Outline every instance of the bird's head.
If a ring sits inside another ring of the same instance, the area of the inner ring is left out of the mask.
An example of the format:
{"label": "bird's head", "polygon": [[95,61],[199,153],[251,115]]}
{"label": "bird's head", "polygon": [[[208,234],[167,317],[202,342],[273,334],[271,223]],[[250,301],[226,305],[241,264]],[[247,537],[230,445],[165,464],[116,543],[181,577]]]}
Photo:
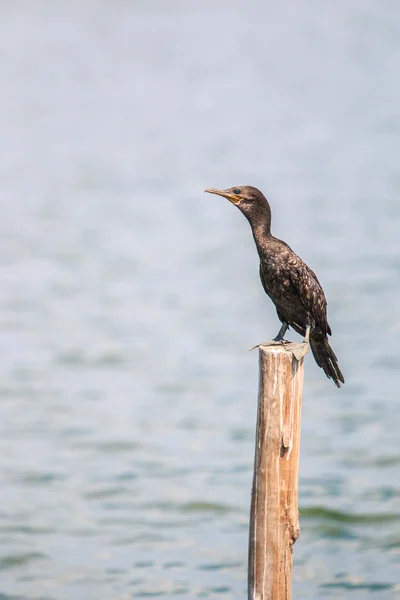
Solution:
{"label": "bird's head", "polygon": [[245,185],[246,186],[238,186],[222,190],[211,188],[207,188],[205,191],[209,193],[216,194],[225,197],[232,203],[238,207],[240,211],[244,214],[249,221],[252,227],[263,220],[268,230],[270,226],[271,214],[269,203],[261,191],[254,187]]}

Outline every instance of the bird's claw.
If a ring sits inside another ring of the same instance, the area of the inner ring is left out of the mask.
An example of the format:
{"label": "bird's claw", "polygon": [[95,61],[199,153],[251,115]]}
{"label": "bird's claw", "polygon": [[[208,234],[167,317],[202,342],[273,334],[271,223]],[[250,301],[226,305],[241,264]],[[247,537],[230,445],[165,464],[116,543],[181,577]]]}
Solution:
{"label": "bird's claw", "polygon": [[249,351],[249,352],[255,349],[260,347],[260,346],[264,344],[259,344],[257,345],[256,345],[250,348]]}
{"label": "bird's claw", "polygon": [[[299,361],[307,354],[309,347],[309,343],[306,341],[304,341],[299,344],[294,344],[287,340],[281,339],[273,339],[273,340],[253,346],[249,351],[251,351],[262,346],[274,346],[281,345],[286,351],[291,352],[295,359]],[[290,345],[290,347],[286,347],[286,345]]]}
{"label": "bird's claw", "polygon": [[302,343],[298,344],[298,347],[294,348],[291,349],[291,352],[298,362],[299,361],[307,354],[309,347],[309,343],[304,341]]}
{"label": "bird's claw", "polygon": [[249,351],[251,351],[262,346],[269,346],[280,345],[284,346],[286,344],[290,344],[291,342],[287,340],[283,339],[278,339],[274,338],[274,339],[267,342],[258,344],[250,348]]}

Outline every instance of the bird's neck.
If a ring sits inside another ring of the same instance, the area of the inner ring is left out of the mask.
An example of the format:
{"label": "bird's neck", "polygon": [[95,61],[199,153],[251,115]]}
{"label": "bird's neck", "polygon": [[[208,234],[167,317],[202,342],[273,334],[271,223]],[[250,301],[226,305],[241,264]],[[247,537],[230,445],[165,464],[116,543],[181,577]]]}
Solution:
{"label": "bird's neck", "polygon": [[262,218],[256,219],[250,222],[250,224],[255,242],[258,250],[262,249],[268,241],[272,237],[271,230],[271,217],[270,213],[268,214],[264,214]]}

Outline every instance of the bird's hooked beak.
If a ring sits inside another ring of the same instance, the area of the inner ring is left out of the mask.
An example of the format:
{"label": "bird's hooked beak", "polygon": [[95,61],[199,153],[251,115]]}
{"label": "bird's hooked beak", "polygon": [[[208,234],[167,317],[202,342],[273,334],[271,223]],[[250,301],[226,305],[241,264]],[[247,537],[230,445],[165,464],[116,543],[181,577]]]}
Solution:
{"label": "bird's hooked beak", "polygon": [[229,190],[220,190],[212,188],[206,188],[205,192],[222,196],[226,198],[232,203],[236,205],[238,204],[241,199],[241,196],[233,193]]}

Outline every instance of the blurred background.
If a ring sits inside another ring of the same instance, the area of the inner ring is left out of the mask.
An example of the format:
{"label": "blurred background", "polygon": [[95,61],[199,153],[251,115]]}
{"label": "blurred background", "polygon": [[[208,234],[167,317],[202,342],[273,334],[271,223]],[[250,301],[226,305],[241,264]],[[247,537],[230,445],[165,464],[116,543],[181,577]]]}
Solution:
{"label": "blurred background", "polygon": [[203,194],[204,188],[250,184],[261,188],[272,203],[274,234],[288,242],[317,273],[328,296],[333,344],[347,383],[338,391],[308,355],[303,402],[300,501],[302,535],[294,550],[294,599],[393,599],[400,595],[399,311],[400,273],[400,77],[400,5],[394,0],[235,2],[224,0],[13,2],[0,3],[0,198],[0,353],[0,600],[128,599],[145,597],[238,599],[246,596],[247,542],[258,380],[258,354],[247,349],[276,335],[279,325],[274,309],[259,283],[257,258],[248,223],[225,199]]}

